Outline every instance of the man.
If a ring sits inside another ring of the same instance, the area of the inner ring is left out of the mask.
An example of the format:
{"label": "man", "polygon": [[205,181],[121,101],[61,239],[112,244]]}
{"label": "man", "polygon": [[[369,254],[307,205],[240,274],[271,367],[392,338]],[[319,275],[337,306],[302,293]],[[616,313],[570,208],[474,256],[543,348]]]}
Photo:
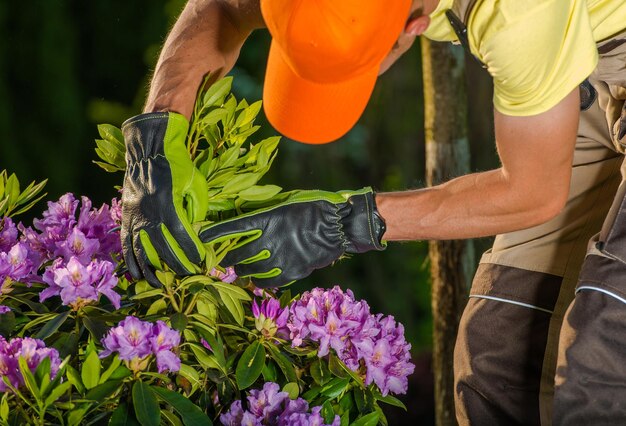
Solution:
{"label": "man", "polygon": [[[383,249],[386,241],[470,238],[497,234],[494,245],[482,258],[459,331],[455,355],[457,418],[461,424],[585,424],[626,424],[626,260],[626,184],[619,186],[626,134],[626,3],[621,0],[391,0],[221,0],[190,0],[164,45],[153,80],[144,114],[124,124],[129,166],[124,187],[124,250],[131,273],[158,284],[154,271],[164,262],[179,274],[191,273],[202,258],[202,241],[214,241],[236,235],[250,237],[224,260],[262,286],[282,285],[327,265],[344,254]],[[386,70],[422,34],[436,40],[462,41],[493,76],[496,142],[502,166],[495,170],[463,176],[429,189],[375,194],[369,189],[339,194],[315,192],[272,208],[211,226],[195,236],[189,223],[204,216],[202,185],[184,151],[184,136],[198,86],[207,72],[216,77],[230,71],[249,32],[267,25],[273,37],[264,90],[264,103],[269,120],[281,133],[300,141],[319,143],[338,138],[355,123],[369,98],[378,73]],[[578,281],[589,238],[598,233],[591,245]],[[552,402],[557,344],[556,390]],[[577,294],[563,322],[565,312],[577,288]]]}

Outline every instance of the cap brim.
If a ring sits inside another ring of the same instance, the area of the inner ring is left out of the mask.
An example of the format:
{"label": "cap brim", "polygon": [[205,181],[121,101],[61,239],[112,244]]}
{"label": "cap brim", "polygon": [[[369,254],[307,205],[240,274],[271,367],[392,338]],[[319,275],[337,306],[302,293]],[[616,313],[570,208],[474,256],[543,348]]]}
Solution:
{"label": "cap brim", "polygon": [[331,84],[311,82],[300,77],[293,71],[284,59],[279,46],[272,42],[269,54],[264,86],[263,103],[267,118],[277,131],[289,138],[304,143],[319,144],[331,142],[341,137],[354,126],[363,112],[373,91],[378,75],[378,67],[350,80]]}

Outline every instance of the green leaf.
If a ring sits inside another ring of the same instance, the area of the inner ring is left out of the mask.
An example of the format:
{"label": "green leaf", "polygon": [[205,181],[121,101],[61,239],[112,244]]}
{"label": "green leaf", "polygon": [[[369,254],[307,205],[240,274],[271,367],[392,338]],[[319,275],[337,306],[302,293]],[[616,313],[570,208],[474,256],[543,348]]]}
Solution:
{"label": "green leaf", "polygon": [[379,418],[379,414],[380,413],[375,412],[371,413],[361,417],[351,424],[351,426],[375,426],[378,424]]}
{"label": "green leaf", "polygon": [[164,418],[173,426],[183,426],[183,424],[176,414],[172,412],[165,410],[161,410],[161,414],[163,418]]}
{"label": "green leaf", "polygon": [[67,319],[71,312],[69,310],[55,316],[56,317],[46,323],[34,337],[42,340],[47,338],[57,331],[60,327]]}
{"label": "green leaf", "polygon": [[130,409],[125,402],[121,402],[113,413],[109,421],[109,426],[139,426],[139,424],[133,415]]}
{"label": "green leaf", "polygon": [[9,411],[8,398],[10,393],[9,392],[5,392],[2,396],[2,398],[0,402],[0,417],[3,421],[8,422],[9,415]]}
{"label": "green leaf", "polygon": [[265,347],[270,351],[270,355],[278,365],[288,382],[297,382],[297,376],[293,362],[285,355],[273,344],[268,342]]}
{"label": "green leaf", "polygon": [[201,118],[200,121],[203,126],[215,125],[215,124],[224,119],[225,119],[228,114],[224,108],[214,108]]}
{"label": "green leaf", "polygon": [[335,413],[332,405],[331,400],[326,400],[322,406],[321,413],[324,419],[325,423],[330,424],[334,421]]}
{"label": "green leaf", "polygon": [[233,298],[230,293],[220,291],[220,295],[222,300],[224,304],[235,320],[239,325],[243,325],[245,315],[243,307],[241,301]]}
{"label": "green leaf", "polygon": [[27,360],[22,356],[20,356],[18,362],[20,371],[24,379],[25,384],[28,389],[33,396],[39,401],[41,401],[41,395],[40,390],[37,385],[36,381],[29,367],[28,368]]}
{"label": "green leaf", "polygon": [[86,389],[78,372],[78,371],[68,364],[66,371],[66,375],[69,383],[70,383],[77,389],[79,393],[84,394],[86,391]]}
{"label": "green leaf", "polygon": [[257,340],[256,340],[245,350],[238,362],[236,369],[236,378],[237,384],[240,390],[250,387],[258,378],[260,376],[264,366],[266,354],[264,346]]}
{"label": "green leaf", "polygon": [[275,362],[270,361],[266,363],[264,367],[262,372],[263,378],[265,382],[276,382],[277,380],[277,368]]}
{"label": "green leaf", "polygon": [[125,365],[121,365],[115,369],[109,378],[109,382],[112,380],[120,380],[130,376],[132,373]]}
{"label": "green leaf", "polygon": [[150,316],[158,314],[166,310],[168,305],[165,299],[158,299],[152,303],[146,312],[146,316]]}
{"label": "green leaf", "polygon": [[106,171],[112,173],[120,171],[125,171],[117,166],[111,165],[110,164],[99,161],[93,161],[93,163],[97,165]]}
{"label": "green leaf", "polygon": [[383,396],[378,392],[374,392],[374,398],[378,401],[394,406],[404,409],[406,412],[407,408],[403,402],[391,395]]}
{"label": "green leaf", "polygon": [[173,314],[170,319],[172,328],[178,331],[182,331],[186,328],[188,323],[188,319],[183,313],[178,312],[174,314]]}
{"label": "green leaf", "polygon": [[227,182],[222,189],[222,193],[231,194],[236,194],[254,185],[259,181],[260,175],[256,173],[243,173],[236,176]]}
{"label": "green leaf", "polygon": [[210,283],[213,287],[217,288],[220,293],[228,293],[233,299],[246,301],[250,301],[251,299],[250,295],[243,289],[233,284],[228,283],[224,283],[220,281],[211,281]]}
{"label": "green leaf", "polygon": [[255,102],[248,107],[243,110],[239,115],[235,123],[235,127],[242,127],[252,122],[257,116],[260,111],[263,102],[259,100]]}
{"label": "green leaf", "polygon": [[189,342],[192,351],[196,359],[204,369],[208,369],[212,368],[222,370],[226,368],[225,364],[220,364],[215,356],[207,353],[205,348],[201,344],[194,342]]}
{"label": "green leaf", "polygon": [[226,150],[224,153],[219,156],[219,169],[226,169],[233,166],[240,154],[241,150],[240,146],[235,146]]}
{"label": "green leaf", "polygon": [[125,152],[125,147],[124,138],[121,130],[115,126],[108,124],[101,124],[96,127],[101,138],[110,142],[120,150]]}
{"label": "green leaf", "polygon": [[[339,369],[344,369],[342,370],[353,379],[361,388],[365,388],[365,383],[364,385],[363,379],[359,374],[353,371],[342,361],[335,355],[331,354],[329,358],[329,367],[333,373],[339,373]],[[342,377],[346,377],[346,374],[336,374],[337,376]]]}
{"label": "green leaf", "polygon": [[101,366],[101,362],[96,351],[95,350],[88,353],[84,362],[81,369],[81,375],[82,381],[84,385],[88,390],[92,389],[98,385],[99,383]]}
{"label": "green leaf", "polygon": [[231,89],[232,85],[232,77],[228,76],[221,79],[217,81],[207,89],[203,96],[202,102],[204,107],[210,106],[215,104],[221,99],[225,97]]}
{"label": "green leaf", "polygon": [[0,314],[0,335],[4,336],[8,338],[15,328],[16,321],[15,320],[15,314],[11,311],[4,314]]}
{"label": "green leaf", "polygon": [[67,416],[67,426],[78,426],[83,420],[87,412],[90,408],[92,404],[83,404],[76,408],[71,410]]}
{"label": "green leaf", "polygon": [[155,395],[150,386],[140,381],[136,381],[132,388],[132,397],[136,418],[142,426],[159,426],[160,422],[160,409]]}
{"label": "green leaf", "polygon": [[36,368],[34,377],[38,386],[43,394],[45,394],[45,389],[48,384],[50,380],[50,371],[51,363],[49,357],[45,357]]}
{"label": "green leaf", "polygon": [[318,359],[311,364],[310,369],[310,373],[312,377],[316,383],[322,386],[329,382],[332,378],[331,372],[323,359]]}
{"label": "green leaf", "polygon": [[90,334],[95,341],[100,341],[103,336],[108,332],[109,328],[106,323],[106,322],[100,319],[86,316],[83,319],[83,323],[88,330]]}
{"label": "green leaf", "polygon": [[350,379],[346,378],[336,378],[332,380],[326,385],[322,389],[321,394],[331,399],[335,398],[342,394],[348,387],[350,383]]}
{"label": "green leaf", "polygon": [[89,391],[84,397],[93,401],[101,402],[110,396],[122,387],[122,380],[110,380],[97,386]]}
{"label": "green leaf", "polygon": [[45,401],[45,406],[50,406],[56,401],[71,388],[72,384],[68,381],[69,382],[64,382],[59,384],[52,390],[48,396]]}
{"label": "green leaf", "polygon": [[133,300],[139,300],[152,297],[163,295],[164,293],[163,289],[159,288],[160,289],[154,289],[146,291],[136,294],[130,298]]}
{"label": "green leaf", "polygon": [[194,390],[200,387],[202,383],[200,378],[200,374],[196,370],[190,366],[182,363],[178,374],[188,380]]}
{"label": "green leaf", "polygon": [[119,356],[114,356],[110,364],[106,370],[102,373],[100,378],[99,380],[99,384],[101,384],[107,381],[117,369],[121,364],[122,361],[119,358]]}
{"label": "green leaf", "polygon": [[212,421],[208,416],[202,412],[202,410],[188,399],[176,392],[160,387],[152,387],[153,392],[161,399],[173,407],[178,413],[186,426],[212,426]]}
{"label": "green leaf", "polygon": [[270,199],[279,193],[282,189],[281,187],[274,185],[254,185],[240,192],[239,191],[239,196],[242,200],[249,201],[262,201]]}
{"label": "green leaf", "polygon": [[289,394],[289,398],[293,400],[297,399],[299,395],[300,390],[298,384],[294,382],[290,382],[285,385],[282,389],[282,391],[286,392]]}

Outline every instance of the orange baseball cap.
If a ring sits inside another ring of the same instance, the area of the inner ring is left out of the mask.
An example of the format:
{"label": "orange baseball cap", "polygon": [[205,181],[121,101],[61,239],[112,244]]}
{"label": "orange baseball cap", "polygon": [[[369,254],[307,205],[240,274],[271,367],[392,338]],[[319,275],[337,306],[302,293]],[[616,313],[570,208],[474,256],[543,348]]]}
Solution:
{"label": "orange baseball cap", "polygon": [[269,54],[264,87],[263,102],[266,115],[271,124],[281,133],[290,138],[302,142],[316,144],[326,143],[338,139],[352,128],[363,112],[374,88],[381,63],[391,50],[402,31],[408,18],[412,0],[261,0],[261,10],[267,26],[273,38]]}

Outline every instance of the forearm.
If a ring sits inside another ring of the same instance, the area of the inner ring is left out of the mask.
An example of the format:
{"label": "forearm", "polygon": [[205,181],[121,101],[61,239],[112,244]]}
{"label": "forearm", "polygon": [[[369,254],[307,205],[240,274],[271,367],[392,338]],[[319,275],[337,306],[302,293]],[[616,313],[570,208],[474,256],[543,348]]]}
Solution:
{"label": "forearm", "polygon": [[387,229],[383,239],[390,241],[413,240],[435,240],[473,238],[494,235],[530,227],[548,221],[561,207],[559,197],[554,197],[554,204],[543,199],[533,199],[531,189],[510,181],[502,169],[463,176],[434,187],[411,191],[377,194],[376,199],[378,210],[385,221]]}
{"label": "forearm", "polygon": [[257,1],[190,0],[187,4],[166,40],[155,69],[144,111],[148,112],[159,111],[174,111],[190,118],[198,89],[205,75],[209,73],[217,80],[231,70],[239,54],[241,47],[252,30],[263,25]]}

